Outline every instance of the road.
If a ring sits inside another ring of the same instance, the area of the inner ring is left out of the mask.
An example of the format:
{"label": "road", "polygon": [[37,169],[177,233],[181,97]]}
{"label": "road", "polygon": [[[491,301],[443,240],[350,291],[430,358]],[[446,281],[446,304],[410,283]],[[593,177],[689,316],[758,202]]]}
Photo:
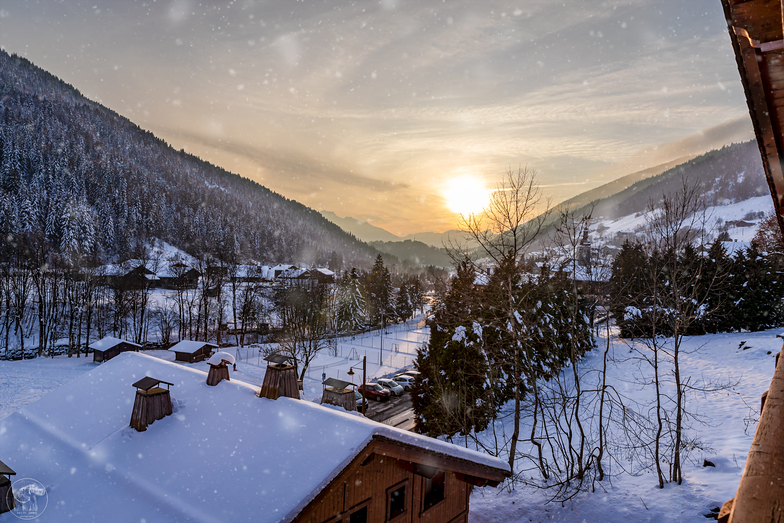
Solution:
{"label": "road", "polygon": [[400,396],[394,396],[385,402],[381,402],[369,401],[368,406],[367,417],[376,421],[408,431],[413,431],[415,426],[414,417],[414,413],[409,392],[406,392]]}

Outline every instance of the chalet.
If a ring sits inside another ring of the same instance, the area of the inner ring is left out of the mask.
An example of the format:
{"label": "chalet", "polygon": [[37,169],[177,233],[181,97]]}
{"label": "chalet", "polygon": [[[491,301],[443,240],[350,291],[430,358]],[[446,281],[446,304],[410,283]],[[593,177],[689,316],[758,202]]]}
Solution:
{"label": "chalet", "polygon": [[202,361],[210,356],[213,351],[218,349],[217,345],[211,343],[200,341],[182,340],[167,350],[175,352],[175,360],[191,363]]}
{"label": "chalet", "polygon": [[197,287],[200,275],[199,271],[180,261],[174,261],[166,264],[157,271],[158,287],[166,289],[194,289]]}
{"label": "chalet", "polygon": [[256,265],[238,265],[234,278],[238,283],[259,283],[267,280],[267,275],[269,271],[269,267]]}
{"label": "chalet", "polygon": [[324,268],[318,268],[308,269],[292,267],[277,274],[276,278],[280,280],[286,280],[290,283],[302,283],[306,282],[323,283],[334,283],[335,279],[334,272]]}
{"label": "chalet", "polygon": [[299,270],[298,266],[287,264],[281,264],[274,266],[271,270],[272,279],[276,279],[280,277],[285,272],[290,272]]}
{"label": "chalet", "polygon": [[[782,79],[784,75],[784,22],[782,18],[783,0],[722,0],[723,10],[756,136],[768,185],[771,192],[780,230],[784,231],[784,104]],[[777,356],[774,374],[769,390],[763,394],[758,426],[735,498],[724,504],[717,518],[726,523],[737,523],[749,521],[784,521],[784,476],[781,472],[784,461],[784,365]]]}
{"label": "chalet", "polygon": [[156,287],[158,279],[155,273],[142,265],[139,265],[131,268],[123,267],[118,267],[111,273],[107,274],[106,279],[106,283],[111,286],[129,290],[140,289],[148,287]]}
{"label": "chalet", "polygon": [[282,280],[297,281],[304,281],[309,279],[308,269],[299,268],[292,266],[291,268],[284,270],[279,273],[278,274],[276,270],[276,279]]}
{"label": "chalet", "polygon": [[0,460],[0,514],[11,511],[15,508],[15,501],[10,476],[14,475],[17,473]]}
{"label": "chalet", "polygon": [[128,341],[111,337],[104,337],[104,338],[89,345],[89,348],[94,351],[94,362],[98,362],[98,363],[110,360],[122,352],[131,351],[138,351],[142,346]]}
{"label": "chalet", "polygon": [[334,272],[328,269],[324,268],[313,268],[308,271],[308,276],[311,281],[316,281],[320,283],[335,283],[335,276]]}
{"label": "chalet", "polygon": [[130,290],[146,288],[185,289],[193,289],[197,287],[200,275],[199,271],[178,259],[166,260],[149,260],[131,259],[119,264],[110,264],[99,267],[96,273],[104,285]]}
{"label": "chalet", "polygon": [[[58,485],[49,494],[46,520],[59,521],[77,516],[97,521],[134,521],[193,521],[328,522],[467,522],[470,490],[479,485],[498,485],[510,471],[507,462],[486,454],[382,424],[334,406],[324,406],[284,396],[275,400],[257,397],[259,387],[233,379],[212,387],[205,386],[206,372],[142,354],[126,353],[65,384],[56,394],[51,394],[0,421],[4,448],[26,448],[14,460],[14,469],[47,485]],[[132,398],[131,386],[147,375],[173,383],[173,413],[147,426],[143,436],[127,430]]]}

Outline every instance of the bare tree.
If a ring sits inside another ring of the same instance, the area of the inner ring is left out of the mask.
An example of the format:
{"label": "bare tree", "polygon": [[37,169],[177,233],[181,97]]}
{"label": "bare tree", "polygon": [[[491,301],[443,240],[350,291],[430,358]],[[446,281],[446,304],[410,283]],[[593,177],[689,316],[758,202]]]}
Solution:
{"label": "bare tree", "polygon": [[[713,391],[729,385],[696,383],[691,377],[683,375],[682,362],[684,337],[693,331],[701,318],[709,314],[709,297],[713,288],[723,276],[707,270],[708,259],[697,251],[705,245],[706,229],[709,221],[700,187],[683,178],[677,192],[663,194],[659,201],[650,201],[647,212],[647,224],[643,248],[647,259],[646,266],[637,269],[645,272],[645,289],[636,297],[636,301],[627,314],[638,327],[639,340],[645,351],[631,341],[630,345],[652,369],[652,376],[646,383],[654,386],[655,400],[652,409],[655,422],[655,431],[650,447],[660,488],[668,481],[682,483],[682,465],[687,438],[686,421],[694,416],[687,408],[687,394],[689,390]],[[669,470],[664,472],[662,462],[669,464]],[[688,447],[694,446],[696,442],[690,441]]]}
{"label": "bare tree", "polygon": [[[502,359],[510,370],[510,378],[514,401],[514,427],[509,446],[509,463],[513,472],[520,432],[521,415],[523,408],[524,382],[531,386],[535,404],[538,400],[535,365],[532,359],[532,351],[526,347],[524,316],[518,308],[520,299],[518,281],[524,267],[524,255],[539,236],[551,212],[550,202],[543,197],[537,182],[536,172],[525,167],[520,167],[516,170],[508,169],[504,177],[491,194],[489,203],[482,213],[463,216],[459,219],[460,228],[467,234],[469,241],[476,243],[482,256],[487,257],[495,267],[499,278],[498,295],[492,299],[496,305],[498,315],[497,323],[510,339],[510,343],[500,343],[495,349],[496,354],[490,361]],[[463,254],[466,250],[459,246],[451,246],[450,251],[453,258],[466,258]],[[548,474],[540,451],[540,468],[544,476]],[[541,450],[541,443],[535,439],[532,431],[531,442]]]}
{"label": "bare tree", "polygon": [[310,363],[322,349],[328,345],[330,318],[330,310],[327,306],[329,290],[328,285],[315,282],[290,285],[280,287],[276,293],[275,301],[278,314],[282,322],[282,328],[279,338],[280,345],[283,351],[296,358],[299,366],[300,379],[303,379]]}

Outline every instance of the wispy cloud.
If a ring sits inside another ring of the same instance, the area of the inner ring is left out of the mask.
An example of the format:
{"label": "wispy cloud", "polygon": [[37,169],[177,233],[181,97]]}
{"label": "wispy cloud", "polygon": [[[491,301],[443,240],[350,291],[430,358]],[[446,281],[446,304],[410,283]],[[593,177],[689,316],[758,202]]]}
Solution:
{"label": "wispy cloud", "polygon": [[[720,5],[678,0],[528,0],[524,2],[456,0],[336,0],[320,3],[279,0],[200,4],[189,0],[141,3],[98,0],[88,4],[4,0],[0,29],[0,44],[27,57],[169,141],[304,203],[372,221],[397,233],[453,228],[454,220],[439,193],[451,177],[468,173],[492,183],[510,165],[527,164],[537,169],[555,202],[599,184],[623,169],[660,163],[665,155],[697,150],[743,134],[747,112]],[[703,132],[729,121],[723,132]]]}

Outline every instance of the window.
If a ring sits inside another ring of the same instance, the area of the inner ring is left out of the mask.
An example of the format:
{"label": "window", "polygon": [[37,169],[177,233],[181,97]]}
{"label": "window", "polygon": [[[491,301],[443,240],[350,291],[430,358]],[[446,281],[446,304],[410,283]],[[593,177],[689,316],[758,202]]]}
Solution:
{"label": "window", "polygon": [[387,490],[387,521],[391,521],[398,516],[406,512],[406,504],[407,506],[406,498],[407,480],[394,486]]}
{"label": "window", "polygon": [[335,516],[323,522],[324,523],[368,523],[368,507],[371,500],[369,499],[353,507],[344,513]]}
{"label": "window", "polygon": [[423,511],[424,511],[432,507],[444,499],[445,487],[445,471],[440,471],[431,478],[424,478],[423,495]]}
{"label": "window", "polygon": [[349,523],[367,523],[367,506],[363,507],[363,508],[352,513],[349,518]]}

